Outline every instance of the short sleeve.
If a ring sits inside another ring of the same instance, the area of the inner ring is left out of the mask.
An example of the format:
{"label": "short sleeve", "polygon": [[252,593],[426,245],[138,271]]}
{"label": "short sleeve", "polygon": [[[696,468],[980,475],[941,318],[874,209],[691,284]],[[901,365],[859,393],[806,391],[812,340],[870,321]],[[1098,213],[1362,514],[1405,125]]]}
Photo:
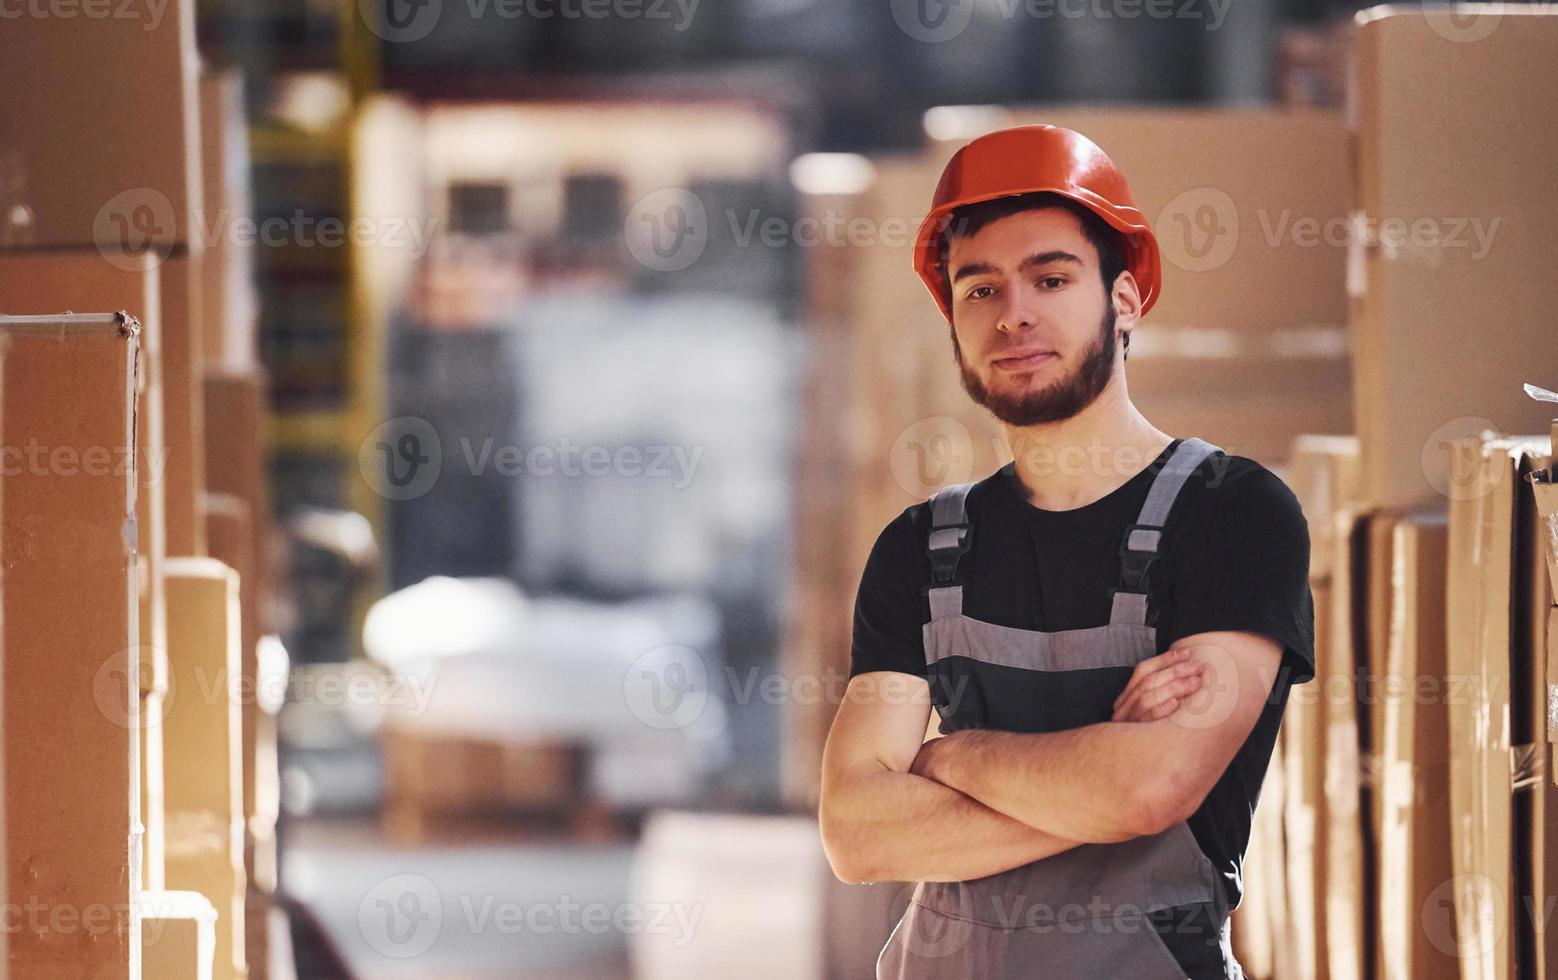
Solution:
{"label": "short sleeve", "polygon": [[1227,467],[1221,486],[1209,482],[1195,500],[1186,500],[1187,510],[1170,546],[1174,557],[1167,615],[1170,644],[1188,636],[1215,631],[1246,631],[1266,635],[1281,644],[1288,683],[1302,683],[1314,678],[1314,608],[1308,579],[1310,541],[1307,521],[1295,496],[1283,481],[1264,467],[1235,457],[1244,468]]}
{"label": "short sleeve", "polygon": [[873,671],[892,671],[921,676],[927,674],[921,629],[927,617],[926,603],[921,594],[922,565],[928,575],[928,563],[919,544],[911,507],[884,528],[871,549],[857,591],[853,623],[850,676]]}

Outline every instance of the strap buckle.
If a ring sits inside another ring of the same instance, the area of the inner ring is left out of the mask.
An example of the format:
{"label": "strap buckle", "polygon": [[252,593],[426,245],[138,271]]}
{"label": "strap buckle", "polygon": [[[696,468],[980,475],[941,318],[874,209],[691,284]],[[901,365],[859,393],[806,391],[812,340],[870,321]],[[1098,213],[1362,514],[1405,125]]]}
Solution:
{"label": "strap buckle", "polygon": [[[1121,574],[1122,588],[1115,591],[1147,593],[1147,581],[1149,570],[1159,556],[1156,545],[1161,539],[1162,528],[1158,526],[1132,523],[1126,527],[1118,551],[1121,561]],[[1136,531],[1151,532],[1154,536],[1154,546],[1150,549],[1137,549],[1130,546],[1131,538]]]}
{"label": "strap buckle", "polygon": [[[957,566],[961,557],[971,549],[971,526],[968,521],[932,527],[929,537],[929,555],[932,567],[932,587],[950,584],[955,579]],[[949,542],[947,532],[956,532]]]}

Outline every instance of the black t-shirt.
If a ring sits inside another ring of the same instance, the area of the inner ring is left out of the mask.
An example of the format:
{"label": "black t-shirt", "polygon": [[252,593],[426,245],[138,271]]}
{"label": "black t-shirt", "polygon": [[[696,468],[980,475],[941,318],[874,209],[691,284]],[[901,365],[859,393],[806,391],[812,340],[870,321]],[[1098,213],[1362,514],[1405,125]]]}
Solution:
{"label": "black t-shirt", "polygon": [[[1231,908],[1242,899],[1242,862],[1253,814],[1291,685],[1313,679],[1313,604],[1308,582],[1309,542],[1307,523],[1293,493],[1277,476],[1249,458],[1218,453],[1203,461],[1185,482],[1165,521],[1159,558],[1150,568],[1149,622],[1156,626],[1158,653],[1185,637],[1209,631],[1247,631],[1267,635],[1283,647],[1283,660],[1270,697],[1250,736],[1188,823],[1202,849],[1218,870]],[[1100,626],[1110,621],[1111,590],[1119,584],[1119,548],[1125,527],[1137,519],[1153,478],[1181,443],[1177,438],[1146,468],[1104,498],[1068,511],[1046,511],[1029,503],[1009,465],[973,486],[966,500],[974,545],[959,566],[965,615],[1017,629],[1051,632]],[[926,546],[930,516],[927,502],[909,507],[882,531],[871,552],[857,593],[850,674],[889,670],[923,676],[927,674],[921,627],[931,619],[924,587],[932,580]],[[1088,702],[1108,704],[1122,689],[1130,671],[1097,673],[1113,689]],[[1108,721],[1107,714],[1077,724]]]}

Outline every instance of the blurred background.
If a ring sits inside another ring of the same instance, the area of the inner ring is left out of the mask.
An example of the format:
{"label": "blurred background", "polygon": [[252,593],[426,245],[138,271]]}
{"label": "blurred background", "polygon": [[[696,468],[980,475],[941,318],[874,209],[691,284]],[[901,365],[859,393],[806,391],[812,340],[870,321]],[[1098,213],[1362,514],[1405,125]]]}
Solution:
{"label": "blurred background", "polygon": [[[1374,9],[1322,0],[272,0],[131,0],[113,8],[35,0],[0,24],[8,102],[0,117],[0,313],[135,311],[157,353],[167,483],[164,543],[168,608],[141,613],[178,677],[177,576],[205,574],[168,556],[209,556],[238,571],[244,676],[257,693],[238,708],[243,849],[236,904],[216,901],[217,976],[462,980],[607,980],[670,977],[866,977],[908,897],[903,885],[842,886],[825,865],[814,820],[821,744],[847,679],[851,611],[863,557],[885,523],[944,484],[985,477],[1009,457],[998,427],[960,393],[943,322],[910,266],[910,242],[948,156],[974,135],[1039,121],[1080,129],[1121,165],[1165,250],[1165,291],[1132,347],[1132,397],[1157,427],[1257,459],[1290,480],[1310,515],[1322,614],[1341,508],[1445,506],[1454,476],[1433,447],[1484,432],[1545,433],[1549,414],[1518,382],[1558,382],[1546,292],[1558,196],[1540,184],[1558,149],[1552,102],[1558,35],[1546,4]],[[1325,746],[1295,741],[1328,718],[1325,705],[1284,741],[1265,795],[1235,940],[1251,977],[1468,976],[1464,951],[1425,950],[1408,975],[1377,939],[1388,875],[1371,863],[1391,825],[1359,817],[1357,779],[1331,839],[1361,843],[1323,851]],[[169,888],[185,831],[172,802],[145,827],[168,851]],[[1535,972],[1548,939],[1535,922],[1505,937]],[[1371,661],[1346,632],[1331,664],[1337,677]],[[187,741],[146,748],[141,765],[176,768]],[[70,293],[104,268],[124,292]],[[80,259],[56,291],[42,270]],[[1371,758],[1365,718],[1350,758]]]}

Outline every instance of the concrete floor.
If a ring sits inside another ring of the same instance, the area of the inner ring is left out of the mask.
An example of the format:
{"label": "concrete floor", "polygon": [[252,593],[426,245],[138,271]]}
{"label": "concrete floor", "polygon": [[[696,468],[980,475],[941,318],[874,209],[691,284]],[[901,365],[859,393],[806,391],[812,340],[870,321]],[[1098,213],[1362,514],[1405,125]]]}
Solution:
{"label": "concrete floor", "polygon": [[287,828],[282,871],[284,889],[309,903],[361,980],[629,980],[632,974],[627,951],[628,936],[606,919],[628,905],[633,845],[585,845],[546,841],[516,843],[405,847],[389,845],[370,821],[295,821]]}

